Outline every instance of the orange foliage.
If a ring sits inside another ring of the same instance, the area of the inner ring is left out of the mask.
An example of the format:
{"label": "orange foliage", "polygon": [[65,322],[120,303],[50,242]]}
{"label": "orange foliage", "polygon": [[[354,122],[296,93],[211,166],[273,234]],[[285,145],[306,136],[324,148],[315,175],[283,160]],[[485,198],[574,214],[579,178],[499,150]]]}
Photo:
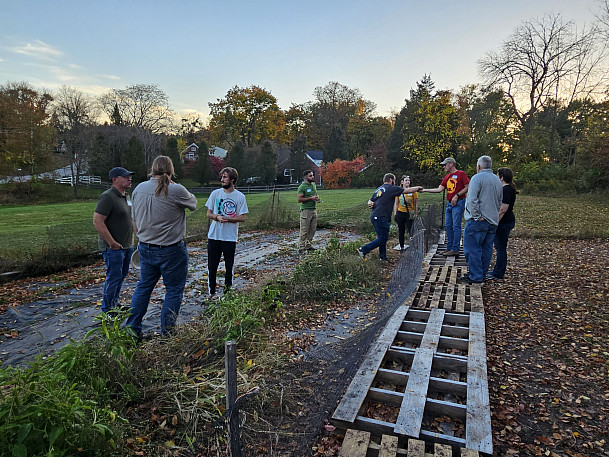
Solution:
{"label": "orange foliage", "polygon": [[351,185],[351,179],[365,167],[365,161],[363,157],[359,156],[351,161],[349,161],[338,159],[324,166],[323,170],[324,188],[333,189],[340,189],[349,188]]}

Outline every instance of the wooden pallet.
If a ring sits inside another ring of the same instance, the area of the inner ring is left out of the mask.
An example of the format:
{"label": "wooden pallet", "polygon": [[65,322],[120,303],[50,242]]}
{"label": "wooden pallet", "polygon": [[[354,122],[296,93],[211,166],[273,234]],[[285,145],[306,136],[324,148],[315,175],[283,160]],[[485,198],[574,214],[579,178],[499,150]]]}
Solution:
{"label": "wooden pallet", "polygon": [[452,457],[479,457],[479,453],[473,450],[461,449],[454,452],[451,446],[435,443],[433,446],[433,454],[425,452],[425,442],[417,439],[409,439],[407,442],[407,447],[400,447],[398,438],[390,435],[382,435],[380,441],[375,439],[369,432],[350,429],[346,432],[338,457],[343,457]]}
{"label": "wooden pallet", "polygon": [[[453,312],[453,304],[441,308],[442,294],[446,294],[445,286],[434,287],[428,283],[422,283],[428,297],[435,297],[428,308],[413,307],[420,302],[421,293],[417,288],[392,317],[377,341],[373,344],[332,417],[333,423],[344,429],[355,428],[379,435],[383,434],[422,439],[438,443],[492,454],[490,410],[486,372],[486,357],[484,315],[471,309],[482,309],[480,287],[476,285],[465,285],[464,295],[470,299],[469,312]],[[451,424],[448,430],[439,428],[439,422]],[[375,413],[380,407],[385,411],[381,419]],[[452,298],[457,297],[453,290]]]}

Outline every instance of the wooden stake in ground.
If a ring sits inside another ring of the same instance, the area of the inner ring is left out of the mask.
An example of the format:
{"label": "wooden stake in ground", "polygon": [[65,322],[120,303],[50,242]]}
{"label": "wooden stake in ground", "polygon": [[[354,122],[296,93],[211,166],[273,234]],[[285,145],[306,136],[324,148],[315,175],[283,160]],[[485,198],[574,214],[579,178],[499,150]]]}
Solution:
{"label": "wooden stake in ground", "polygon": [[236,345],[234,341],[229,341],[225,343],[225,372],[226,394],[226,407],[227,415],[228,435],[230,448],[230,457],[241,457],[240,435],[238,406],[236,405],[237,395],[237,378],[236,355]]}

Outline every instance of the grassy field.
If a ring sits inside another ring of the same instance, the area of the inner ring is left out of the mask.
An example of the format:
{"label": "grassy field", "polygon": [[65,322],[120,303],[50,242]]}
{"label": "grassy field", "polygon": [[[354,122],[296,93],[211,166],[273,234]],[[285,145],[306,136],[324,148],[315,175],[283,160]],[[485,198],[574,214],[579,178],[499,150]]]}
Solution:
{"label": "grassy field", "polygon": [[[97,235],[92,223],[92,217],[96,204],[95,200],[90,201],[36,205],[0,207],[0,258],[21,257],[24,251],[35,251],[47,246],[96,246]],[[365,204],[371,193],[372,189],[356,189],[344,191],[323,191],[321,195],[325,202],[319,205],[320,217],[327,219],[340,213],[349,214],[355,207],[366,208]],[[247,198],[249,210],[248,221],[242,225],[244,229],[255,228],[257,223],[269,217],[272,200],[271,194],[249,194]],[[205,203],[209,195],[198,195],[198,210],[193,213],[187,212],[189,231],[194,232],[198,228],[206,230],[207,224]],[[295,226],[298,222],[297,212],[299,207],[293,192],[283,192],[275,200],[275,205],[283,209],[293,217],[291,221]],[[196,227],[202,224],[206,227]]]}
{"label": "grassy field", "polygon": [[[97,248],[97,234],[92,223],[92,217],[96,204],[96,200],[63,203],[16,206],[0,206],[0,267],[3,271],[18,268],[25,262],[36,262],[40,256],[56,257],[59,252],[70,250],[80,253],[94,252]],[[296,227],[298,223],[298,205],[294,192],[283,192],[276,195],[274,199],[271,194],[248,194],[247,199],[250,212],[246,223],[241,226],[243,230]],[[320,225],[331,225],[364,219],[368,219],[362,215],[369,213],[365,203],[371,194],[373,189],[356,189],[344,191],[321,191],[324,203],[319,205]],[[187,213],[187,236],[203,237],[208,229],[205,204],[208,195],[198,195],[198,210],[192,213]]]}
{"label": "grassy field", "polygon": [[[18,268],[20,262],[35,262],[38,254],[70,250],[81,252],[95,252],[97,244],[97,235],[92,223],[92,216],[96,204],[95,200],[65,203],[19,206],[0,206],[0,256],[2,269]],[[598,195],[579,195],[550,197],[519,194],[515,209],[517,220],[514,236],[553,238],[598,238],[609,237],[608,219],[609,201]],[[323,203],[318,204],[319,224],[320,228],[339,226],[362,232],[372,231],[366,202],[374,189],[350,189],[346,190],[319,190]],[[279,192],[274,197],[270,194],[248,194],[247,199],[250,212],[242,230],[297,228],[299,207],[294,192]],[[187,236],[204,237],[208,227],[205,205],[207,195],[198,195],[199,203],[198,210],[187,215]],[[438,194],[422,194],[420,200],[421,207],[431,203],[441,204],[443,198]],[[565,224],[565,213],[569,214],[569,223]]]}
{"label": "grassy field", "polygon": [[539,238],[563,238],[580,239],[603,238],[609,237],[609,199],[605,196],[594,194],[582,194],[569,196],[553,197],[519,194],[517,198],[514,211],[516,216],[516,226],[514,230],[514,235],[519,236]]}

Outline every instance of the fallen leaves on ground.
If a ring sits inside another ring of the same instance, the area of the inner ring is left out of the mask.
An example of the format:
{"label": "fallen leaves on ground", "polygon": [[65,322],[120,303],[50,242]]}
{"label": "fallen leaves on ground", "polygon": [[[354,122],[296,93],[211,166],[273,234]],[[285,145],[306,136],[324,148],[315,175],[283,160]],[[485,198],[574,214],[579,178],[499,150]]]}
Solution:
{"label": "fallen leaves on ground", "polygon": [[609,456],[609,253],[603,240],[567,240],[511,239],[508,249],[510,255],[506,280],[494,282],[483,287],[486,321],[489,388],[495,451],[495,455],[532,456]]}

